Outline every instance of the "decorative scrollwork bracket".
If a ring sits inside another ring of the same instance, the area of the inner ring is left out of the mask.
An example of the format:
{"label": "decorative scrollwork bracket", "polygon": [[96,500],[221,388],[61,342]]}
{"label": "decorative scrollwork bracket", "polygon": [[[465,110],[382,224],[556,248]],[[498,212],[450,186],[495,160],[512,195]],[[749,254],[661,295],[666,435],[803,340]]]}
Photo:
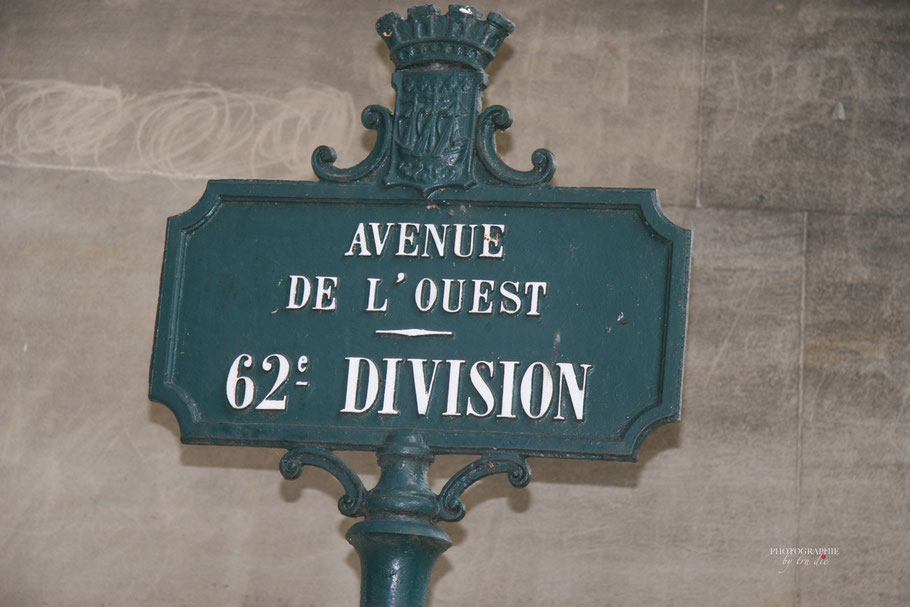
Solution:
{"label": "decorative scrollwork bracket", "polygon": [[540,147],[532,153],[533,168],[528,171],[520,171],[507,166],[498,155],[495,138],[496,130],[507,130],[513,123],[512,112],[507,108],[500,105],[494,105],[484,110],[480,115],[477,122],[477,138],[476,145],[479,158],[493,177],[499,181],[509,185],[524,186],[536,185],[548,183],[554,175],[557,167],[556,156],[549,150]]}
{"label": "decorative scrollwork bracket", "polygon": [[514,487],[522,488],[528,485],[531,479],[531,470],[523,457],[515,454],[497,452],[482,457],[464,467],[448,481],[438,496],[439,512],[436,519],[446,521],[459,521],[465,516],[466,510],[461,498],[462,493],[473,484],[484,477],[499,473],[507,473],[509,481]]}
{"label": "decorative scrollwork bracket", "polygon": [[345,494],[338,500],[338,509],[344,515],[350,517],[361,516],[366,492],[362,482],[355,472],[340,459],[330,451],[316,447],[300,446],[289,450],[281,459],[279,468],[283,476],[289,480],[294,480],[300,477],[304,466],[308,465],[317,467],[327,471],[339,481],[345,490]]}
{"label": "decorative scrollwork bracket", "polygon": [[388,109],[379,105],[369,105],[362,111],[361,120],[364,127],[377,131],[374,147],[365,159],[353,167],[346,169],[335,168],[334,163],[337,159],[337,154],[333,148],[325,145],[320,146],[315,149],[312,156],[312,166],[315,174],[323,181],[347,182],[370,181],[370,177],[375,177],[381,165],[387,160],[392,136],[392,115]]}

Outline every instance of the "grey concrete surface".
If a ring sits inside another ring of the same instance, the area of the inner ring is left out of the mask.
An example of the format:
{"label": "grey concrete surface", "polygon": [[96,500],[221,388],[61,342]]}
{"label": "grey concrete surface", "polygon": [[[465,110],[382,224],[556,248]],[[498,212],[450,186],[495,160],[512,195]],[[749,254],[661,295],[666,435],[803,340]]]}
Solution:
{"label": "grey concrete surface", "polygon": [[[807,249],[807,291],[805,320],[802,497],[800,524],[809,543],[836,532],[853,546],[855,569],[846,573],[844,584],[835,588],[825,584],[825,580],[805,576],[806,593],[822,601],[854,604],[907,604],[910,600],[910,572],[898,559],[883,558],[882,554],[899,554],[908,548],[907,520],[910,515],[910,324],[910,273],[906,267],[910,254],[910,219],[872,216],[810,213]],[[829,481],[834,476],[847,476],[852,482],[835,485]]]}
{"label": "grey concrete surface", "polygon": [[[516,122],[499,143],[511,165],[526,169],[532,150],[545,145],[558,155],[557,185],[658,187],[667,216],[694,232],[690,312],[682,422],[658,429],[645,441],[639,463],[532,460],[536,480],[522,492],[495,477],[467,492],[468,516],[446,528],[456,542],[435,569],[430,605],[580,605],[881,606],[910,604],[910,577],[901,557],[910,550],[910,201],[906,184],[910,160],[910,9],[900,2],[679,2],[670,0],[546,3],[505,0],[478,8],[512,18],[517,27],[493,64],[486,102],[509,106]],[[343,534],[352,522],[337,514],[337,483],[317,470],[289,483],[277,471],[280,450],[181,446],[173,414],[145,397],[166,220],[196,202],[209,177],[313,179],[308,156],[316,145],[331,144],[348,165],[364,156],[371,139],[358,122],[363,105],[392,102],[391,65],[372,26],[377,17],[409,5],[345,1],[44,2],[9,0],[0,9],[0,412],[0,606],[357,605],[359,565]],[[778,548],[836,548],[822,564],[785,564]],[[468,459],[444,456],[430,473],[437,489]],[[377,469],[370,453],[343,453],[371,487]]]}
{"label": "grey concrete surface", "polygon": [[910,4],[903,2],[861,2],[820,0],[776,2],[728,0],[709,0],[703,93],[703,165],[700,197],[703,204],[757,208],[907,214],[905,177],[910,171],[910,151],[906,143],[910,133],[910,71],[906,68],[910,48]]}

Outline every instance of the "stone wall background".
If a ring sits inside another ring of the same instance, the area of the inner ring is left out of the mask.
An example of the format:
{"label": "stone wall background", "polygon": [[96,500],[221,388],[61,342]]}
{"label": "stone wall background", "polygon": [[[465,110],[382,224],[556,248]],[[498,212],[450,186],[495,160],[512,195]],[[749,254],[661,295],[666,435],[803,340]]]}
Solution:
{"label": "stone wall background", "polygon": [[[883,1],[622,0],[549,3],[501,0],[480,10],[501,12],[517,24],[493,65],[486,103],[510,106],[516,123],[499,141],[507,162],[525,169],[535,147],[550,147],[560,160],[555,185],[658,187],[667,216],[694,232],[683,421],[652,433],[637,464],[532,460],[536,480],[523,492],[494,477],[469,490],[467,519],[447,529],[457,542],[436,567],[430,605],[910,605],[910,374],[910,3]],[[280,450],[181,446],[171,412],[145,398],[166,219],[197,201],[209,177],[313,179],[308,157],[317,144],[333,144],[343,166],[359,161],[371,144],[358,113],[368,103],[392,104],[391,65],[372,25],[386,11],[406,12],[407,5],[344,1],[7,1],[0,4],[0,434],[0,605],[23,605],[356,605],[359,565],[343,534],[352,522],[338,515],[336,481],[317,470],[290,484],[277,471]],[[825,566],[784,566],[772,547],[837,547]],[[372,454],[344,453],[370,487],[377,471]],[[436,490],[467,459],[444,456],[432,469]]]}

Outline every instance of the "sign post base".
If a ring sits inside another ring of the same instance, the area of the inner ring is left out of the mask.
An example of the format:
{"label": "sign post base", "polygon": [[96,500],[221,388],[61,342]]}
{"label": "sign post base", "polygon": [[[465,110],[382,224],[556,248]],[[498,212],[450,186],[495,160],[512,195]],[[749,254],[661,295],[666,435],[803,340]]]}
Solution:
{"label": "sign post base", "polygon": [[427,603],[431,573],[437,559],[453,543],[447,534],[436,526],[426,523],[386,521],[366,521],[357,524],[348,531],[347,538],[357,551],[361,562],[361,607],[424,607]]}
{"label": "sign post base", "polygon": [[391,432],[377,453],[381,474],[375,489],[366,491],[357,475],[342,461],[329,451],[312,447],[293,448],[282,458],[280,470],[287,479],[298,479],[304,465],[316,466],[331,472],[342,484],[347,493],[339,500],[339,510],[347,516],[365,518],[347,532],[347,539],[355,548],[361,560],[361,607],[424,607],[427,602],[431,572],[438,557],[453,544],[451,538],[434,524],[439,521],[458,521],[465,515],[465,508],[460,498],[464,490],[479,479],[492,474],[507,473],[513,486],[524,487],[530,482],[531,470],[521,456],[507,453],[493,453],[474,461],[453,476],[437,496],[429,487],[428,470],[435,457],[419,433],[407,430]]}

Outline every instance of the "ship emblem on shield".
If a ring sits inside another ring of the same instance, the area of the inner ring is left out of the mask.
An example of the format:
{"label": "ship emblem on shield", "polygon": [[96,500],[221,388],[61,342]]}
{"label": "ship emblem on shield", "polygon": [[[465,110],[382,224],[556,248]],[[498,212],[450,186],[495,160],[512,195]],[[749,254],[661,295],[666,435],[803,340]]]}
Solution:
{"label": "ship emblem on shield", "polygon": [[435,189],[442,186],[460,186],[466,189],[475,183],[469,170],[474,140],[473,126],[477,87],[473,80],[480,75],[472,73],[451,73],[425,73],[423,80],[408,79],[397,83],[398,94],[393,138],[392,161],[386,180],[387,185],[407,185],[423,189]]}

